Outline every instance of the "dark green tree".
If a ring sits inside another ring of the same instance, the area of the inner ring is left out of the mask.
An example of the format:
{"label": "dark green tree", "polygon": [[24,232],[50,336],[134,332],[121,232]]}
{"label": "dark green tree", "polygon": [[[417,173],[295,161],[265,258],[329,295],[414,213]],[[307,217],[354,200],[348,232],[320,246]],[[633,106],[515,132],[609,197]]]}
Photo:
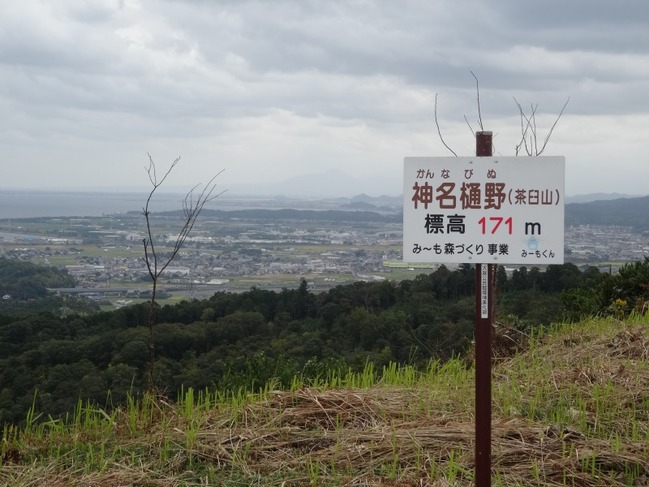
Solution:
{"label": "dark green tree", "polygon": [[638,261],[627,264],[620,268],[617,274],[602,282],[602,292],[603,304],[608,307],[612,305],[618,300],[625,303],[624,306],[627,312],[632,311],[643,313],[649,309],[649,257],[645,257],[643,261]]}

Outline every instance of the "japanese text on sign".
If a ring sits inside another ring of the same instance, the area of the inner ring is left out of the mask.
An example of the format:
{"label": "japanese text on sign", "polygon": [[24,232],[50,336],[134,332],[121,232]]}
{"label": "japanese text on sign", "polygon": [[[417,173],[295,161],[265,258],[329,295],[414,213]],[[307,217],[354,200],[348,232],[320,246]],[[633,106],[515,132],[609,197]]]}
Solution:
{"label": "japanese text on sign", "polygon": [[404,159],[404,240],[403,257],[405,262],[450,262],[542,264],[563,262],[564,207],[564,184],[565,162],[563,157],[506,157],[436,158],[415,157]]}

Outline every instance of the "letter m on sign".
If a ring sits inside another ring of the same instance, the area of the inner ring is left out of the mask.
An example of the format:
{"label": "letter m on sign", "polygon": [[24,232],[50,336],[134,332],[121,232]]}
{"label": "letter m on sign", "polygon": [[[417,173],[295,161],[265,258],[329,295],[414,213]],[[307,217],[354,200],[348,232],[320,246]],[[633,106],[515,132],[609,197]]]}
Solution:
{"label": "letter m on sign", "polygon": [[541,224],[538,222],[525,222],[525,235],[540,235],[541,233]]}

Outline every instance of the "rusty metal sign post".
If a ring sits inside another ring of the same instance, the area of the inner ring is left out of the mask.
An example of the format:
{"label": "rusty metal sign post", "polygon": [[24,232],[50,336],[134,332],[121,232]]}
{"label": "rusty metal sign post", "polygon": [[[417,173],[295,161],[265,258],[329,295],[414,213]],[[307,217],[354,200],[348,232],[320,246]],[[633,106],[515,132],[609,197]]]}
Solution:
{"label": "rusty metal sign post", "polygon": [[[495,308],[494,287],[495,264],[476,264],[476,269],[475,344],[475,487],[491,487],[491,427],[492,409],[491,390],[492,368],[492,327]],[[476,157],[492,157],[492,132],[476,132]]]}

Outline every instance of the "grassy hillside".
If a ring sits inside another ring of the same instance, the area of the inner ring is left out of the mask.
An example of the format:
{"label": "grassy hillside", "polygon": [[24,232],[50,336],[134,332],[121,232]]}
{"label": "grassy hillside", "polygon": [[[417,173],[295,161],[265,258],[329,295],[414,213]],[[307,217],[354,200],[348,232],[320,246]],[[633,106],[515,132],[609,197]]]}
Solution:
{"label": "grassy hillside", "polygon": [[[34,412],[23,429],[6,428],[3,436],[0,484],[11,486],[118,486],[204,486],[467,486],[472,485],[474,425],[473,421],[474,373],[469,360],[456,359],[443,363],[434,363],[422,374],[410,368],[387,367],[377,372],[369,363],[363,373],[327,377],[308,387],[296,382],[290,391],[274,391],[272,387],[253,395],[244,391],[225,397],[218,393],[186,391],[178,401],[146,396],[110,413],[80,404],[75,414],[66,421],[45,421]],[[649,485],[649,317],[635,317],[623,322],[613,319],[591,319],[528,337],[509,329],[496,331],[493,395],[493,486],[594,486]]]}

